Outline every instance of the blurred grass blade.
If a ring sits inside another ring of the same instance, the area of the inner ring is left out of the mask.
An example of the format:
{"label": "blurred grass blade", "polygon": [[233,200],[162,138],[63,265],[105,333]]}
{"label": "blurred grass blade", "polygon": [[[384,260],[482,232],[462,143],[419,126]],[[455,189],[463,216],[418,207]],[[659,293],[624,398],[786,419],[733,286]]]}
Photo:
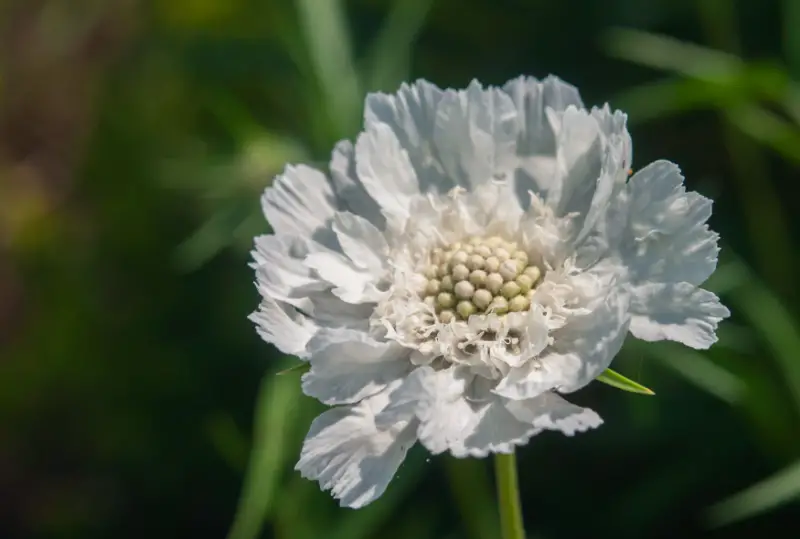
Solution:
{"label": "blurred grass blade", "polygon": [[446,456],[445,461],[446,470],[451,491],[458,509],[464,532],[464,539],[495,539],[500,526],[495,507],[495,502],[492,496],[494,489],[485,461],[477,459],[459,459]]}
{"label": "blurred grass blade", "polygon": [[704,47],[684,42],[673,38],[630,29],[614,29],[607,34],[605,49],[614,57],[654,68],[686,75],[700,80],[715,81],[729,77],[743,68],[743,62],[736,56]]}
{"label": "blurred grass blade", "polygon": [[671,369],[699,388],[732,405],[738,403],[742,398],[747,388],[744,382],[737,376],[716,364],[700,353],[680,345],[669,343],[646,343],[633,341],[625,346],[644,355],[648,355],[658,360],[664,365]]}
{"label": "blurred grass blade", "polygon": [[712,507],[708,512],[708,519],[713,526],[722,526],[769,511],[800,497],[800,460],[789,467],[729,498]]}
{"label": "blurred grass blade", "polygon": [[725,111],[728,121],[743,133],[773,150],[794,163],[800,163],[800,128],[788,122],[774,113],[755,105],[743,105],[734,109]]}
{"label": "blurred grass blade", "polygon": [[371,48],[365,72],[367,77],[369,90],[391,90],[409,77],[412,47],[419,33],[423,27],[428,13],[434,0],[395,0],[393,9],[388,16],[386,22]]}
{"label": "blurred grass blade", "polygon": [[653,391],[646,387],[610,369],[606,369],[596,380],[621,390],[640,394],[651,395],[656,395]]}
{"label": "blurred grass blade", "polygon": [[293,373],[298,373],[302,374],[309,371],[311,367],[309,362],[304,362],[282,370],[277,372],[276,375],[280,376]]}
{"label": "blurred grass blade", "polygon": [[728,297],[738,314],[746,319],[754,330],[760,335],[764,343],[770,348],[777,363],[783,374],[783,378],[793,398],[796,409],[800,411],[800,353],[800,329],[792,315],[782,303],[756,276],[751,274],[746,285],[731,292]]}
{"label": "blurred grass blade", "polygon": [[335,138],[352,135],[357,129],[360,119],[361,89],[353,55],[349,29],[345,19],[344,4],[341,0],[295,0],[300,19],[300,26],[307,48],[316,82],[322,91],[326,113],[332,122],[336,132],[329,134]]}
{"label": "blurred grass blade", "polygon": [[300,387],[294,380],[277,377],[267,374],[263,378],[259,392],[255,417],[254,440],[243,489],[232,528],[228,535],[228,539],[256,539],[259,535],[264,522],[270,513],[279,485],[286,458],[287,438],[299,405]]}
{"label": "blurred grass blade", "polygon": [[691,79],[668,78],[668,79],[642,85],[627,90],[615,97],[614,102],[616,106],[626,111],[630,122],[646,122],[669,116],[673,114],[711,107],[715,105],[718,94],[707,83]]}
{"label": "blurred grass blade", "polygon": [[782,13],[781,18],[783,26],[783,52],[794,80],[800,80],[800,32],[797,31],[800,26],[800,3],[796,0],[784,0],[782,3]]}

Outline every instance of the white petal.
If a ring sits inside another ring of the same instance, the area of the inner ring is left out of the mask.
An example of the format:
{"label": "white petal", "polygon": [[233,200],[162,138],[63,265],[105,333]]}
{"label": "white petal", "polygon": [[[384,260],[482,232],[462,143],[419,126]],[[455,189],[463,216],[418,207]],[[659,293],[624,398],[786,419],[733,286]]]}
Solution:
{"label": "white petal", "polygon": [[[403,83],[397,93],[393,95],[374,93],[367,96],[365,107],[365,120],[366,124],[383,123],[392,128],[402,147],[406,149],[417,176],[422,191],[430,191],[445,192],[455,185],[452,179],[448,178],[439,162],[436,149],[432,144],[437,108],[445,92],[427,81],[420,80],[410,85]],[[452,90],[446,93],[455,93]]]}
{"label": "white petal", "polygon": [[283,174],[276,177],[271,187],[267,188],[262,197],[262,208],[273,230],[278,234],[288,234],[306,237],[313,237],[315,233],[324,232],[328,221],[336,210],[336,198],[328,178],[321,172],[305,165],[287,166]]}
{"label": "white petal", "polygon": [[256,270],[258,289],[262,296],[289,304],[311,318],[319,325],[337,327],[366,328],[374,306],[369,304],[351,304],[343,301],[331,293],[331,284],[306,265],[305,261],[310,253],[332,253],[328,250],[309,240],[295,237],[271,235],[256,237],[256,249],[252,253],[254,260],[253,266]]}
{"label": "white petal", "polygon": [[647,283],[633,288],[631,310],[634,314],[629,331],[636,337],[647,341],[670,340],[676,341],[697,349],[706,349],[717,341],[716,330],[719,322],[730,315],[729,310],[721,304],[718,297],[709,291],[696,287],[689,283]]}
{"label": "white petal", "polygon": [[334,217],[333,228],[337,236],[340,245],[345,255],[358,267],[374,273],[380,273],[384,268],[388,246],[381,231],[379,230],[367,220],[351,213],[343,212],[337,212]]}
{"label": "white petal", "polygon": [[323,279],[334,285],[332,292],[343,301],[352,304],[375,302],[379,301],[386,294],[376,288],[381,276],[374,273],[369,270],[358,268],[345,256],[332,252],[311,253],[304,261],[306,266],[316,271]]}
{"label": "white petal", "polygon": [[302,385],[304,393],[327,404],[350,404],[377,393],[385,388],[387,384],[403,376],[410,371],[412,366],[408,358],[410,351],[394,342],[384,342],[376,341],[364,332],[342,329],[320,329],[307,345],[311,370],[302,376]]}
{"label": "white petal", "polygon": [[578,432],[583,432],[589,429],[599,427],[603,422],[597,413],[590,409],[580,407],[569,402],[553,392],[547,392],[535,398],[521,401],[506,401],[506,407],[518,420],[542,429],[559,431],[570,437]]}
{"label": "white petal", "polygon": [[505,92],[496,88],[483,89],[479,83],[473,81],[465,91],[447,93],[439,104],[434,132],[434,141],[445,172],[460,185],[474,187],[501,177],[511,180],[511,174],[517,165],[516,149],[519,127],[517,112],[511,99]]}
{"label": "white petal", "polygon": [[554,388],[565,393],[575,391],[587,385],[605,370],[619,351],[627,334],[630,321],[627,295],[619,290],[612,290],[608,296],[599,301],[589,314],[574,317],[562,328],[553,332],[554,344],[538,358],[519,368],[512,369],[493,391],[499,395],[514,400],[530,399]]}
{"label": "white petal", "polygon": [[542,81],[529,77],[519,77],[508,82],[503,89],[511,98],[518,112],[520,131],[517,150],[522,165],[516,176],[516,194],[522,208],[527,208],[529,203],[529,190],[542,197],[551,189],[556,176],[557,167],[556,156],[556,135],[546,111],[562,112],[572,105],[582,110],[583,106],[578,90],[574,87],[553,76],[549,76]]}
{"label": "white petal", "polygon": [[357,175],[353,144],[348,140],[338,142],[335,146],[331,156],[330,169],[332,183],[341,207],[353,213],[363,217],[382,230],[385,225],[385,219],[377,202],[367,192]]}
{"label": "white petal", "polygon": [[269,297],[264,297],[257,311],[250,315],[249,319],[256,324],[259,335],[266,341],[275,345],[281,352],[303,358],[308,356],[306,346],[318,328],[314,323],[291,306],[277,302]]}
{"label": "white petal", "polygon": [[592,116],[598,124],[603,135],[601,148],[602,156],[599,173],[588,210],[578,207],[575,211],[581,211],[583,222],[581,231],[578,236],[577,241],[581,240],[589,234],[600,221],[607,220],[611,199],[622,190],[627,179],[632,157],[632,142],[626,126],[627,116],[620,111],[611,111],[610,106],[606,105],[602,108],[593,108],[591,112]]}
{"label": "white petal", "polygon": [[360,508],[381,496],[416,439],[414,432],[417,425],[404,420],[381,430],[375,426],[375,415],[386,405],[385,395],[378,394],[355,405],[335,408],[325,412],[315,419],[304,442],[299,461],[295,467],[303,477],[318,481],[322,489],[330,491],[343,507]]}
{"label": "white petal", "polygon": [[501,400],[487,391],[476,392],[472,377],[465,368],[453,368],[437,371],[429,367],[420,367],[408,376],[401,386],[390,395],[390,404],[386,411],[402,416],[401,412],[412,408],[420,422],[418,433],[419,440],[431,453],[436,454],[449,450],[456,457],[476,456],[481,457],[493,452],[510,452],[515,445],[523,444],[537,431],[536,427],[517,420],[504,406]]}
{"label": "white petal", "polygon": [[678,166],[668,161],[656,161],[636,173],[629,182],[630,210],[628,236],[623,248],[626,263],[631,267],[634,282],[650,281],[671,283],[686,282],[696,285],[702,284],[716,268],[719,249],[717,245],[718,235],[710,230],[706,223],[711,214],[712,201],[693,192],[686,192],[683,183],[683,177]]}
{"label": "white petal", "polygon": [[359,135],[355,148],[356,156],[356,170],[359,178],[367,192],[380,206],[385,217],[393,221],[395,226],[401,226],[409,216],[409,205],[412,198],[420,193],[418,181],[406,151],[401,145],[391,128],[385,124],[374,123],[367,126],[366,130]]}
{"label": "white petal", "polygon": [[631,142],[626,127],[626,116],[618,111],[612,112],[607,105],[601,109],[593,108],[591,112],[569,108],[560,117],[560,127],[557,132],[557,158],[560,168],[561,184],[555,182],[547,197],[548,204],[555,208],[557,215],[575,214],[581,229],[577,239],[582,239],[605,212],[615,185],[625,181],[630,163]]}
{"label": "white petal", "polygon": [[313,247],[312,241],[285,235],[266,235],[255,238],[255,249],[252,253],[258,281],[259,289],[274,298],[282,300],[296,306],[301,306],[301,303],[292,300],[303,300],[311,291],[322,291],[330,286],[321,280],[310,271],[303,261]]}
{"label": "white petal", "polygon": [[541,81],[531,77],[519,77],[511,80],[504,85],[503,89],[511,98],[519,114],[519,120],[521,128],[521,135],[518,149],[520,153],[530,155],[555,154],[555,138],[550,124],[545,114],[545,110],[549,108],[555,111],[562,111],[571,105],[580,108],[584,108],[577,88],[553,76],[549,76]]}

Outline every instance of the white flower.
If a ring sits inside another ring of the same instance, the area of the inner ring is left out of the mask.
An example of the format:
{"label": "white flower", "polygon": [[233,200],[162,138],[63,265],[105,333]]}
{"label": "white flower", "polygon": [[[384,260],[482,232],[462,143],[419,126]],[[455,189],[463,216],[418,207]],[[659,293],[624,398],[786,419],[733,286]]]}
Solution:
{"label": "white flower", "polygon": [[263,209],[276,234],[257,238],[253,257],[262,304],[252,318],[264,340],[311,363],[301,382],[305,393],[335,407],[313,421],[296,468],[350,507],[363,507],[381,494],[416,440],[434,454],[447,451],[458,458],[508,452],[546,429],[572,435],[603,423],[594,411],[571,404],[559,395],[583,388],[608,367],[628,333],[648,341],[667,339],[704,349],[715,343],[717,323],[730,314],[715,295],[699,287],[716,268],[718,236],[707,227],[712,201],[685,189],[679,167],[667,161],[654,162],[629,178],[631,143],[624,114],[606,107],[585,110],[576,89],[552,76],[542,81],[520,77],[499,88],[485,88],[474,81],[465,91],[442,90],[425,81],[402,86],[396,95],[374,94],[367,96],[364,129],[354,144],[341,141],[334,149],[328,175],[303,165],[288,168],[263,195]]}

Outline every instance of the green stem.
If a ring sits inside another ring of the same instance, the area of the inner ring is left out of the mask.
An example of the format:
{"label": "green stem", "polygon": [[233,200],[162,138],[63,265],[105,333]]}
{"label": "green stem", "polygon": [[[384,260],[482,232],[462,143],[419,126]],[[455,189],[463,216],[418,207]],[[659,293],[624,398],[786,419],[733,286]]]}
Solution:
{"label": "green stem", "polygon": [[494,458],[497,486],[499,510],[502,534],[502,539],[525,539],[518,485],[516,459],[514,452],[510,454],[496,454]]}

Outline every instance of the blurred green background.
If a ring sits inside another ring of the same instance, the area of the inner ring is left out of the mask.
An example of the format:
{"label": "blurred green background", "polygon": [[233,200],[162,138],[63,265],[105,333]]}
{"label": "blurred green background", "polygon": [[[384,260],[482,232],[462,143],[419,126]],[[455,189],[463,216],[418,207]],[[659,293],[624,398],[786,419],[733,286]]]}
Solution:
{"label": "blurred green background", "polygon": [[304,433],[320,406],[299,392],[298,374],[274,375],[294,363],[260,340],[246,317],[259,301],[247,265],[252,236],[269,230],[259,211],[259,194],[286,162],[325,163],[334,142],[357,133],[365,91],[395,89],[401,81],[423,76],[441,86],[463,87],[473,78],[495,85],[520,74],[559,76],[579,87],[587,104],[609,103],[628,112],[635,145],[634,169],[661,157],[681,164],[690,187],[716,200],[712,225],[724,238],[720,268],[710,284],[735,314],[720,330],[721,342],[705,354],[667,344],[628,343],[614,368],[657,391],[657,397],[638,396],[595,383],[575,397],[606,418],[602,429],[574,438],[543,434],[520,452],[521,486],[530,538],[629,537],[751,537],[757,533],[792,537],[800,525],[800,291],[798,285],[800,133],[800,2],[796,0],[353,0],[0,0],[0,538],[157,538],[488,539],[499,537],[490,463],[412,452],[383,497],[361,511],[345,510],[292,470]]}

